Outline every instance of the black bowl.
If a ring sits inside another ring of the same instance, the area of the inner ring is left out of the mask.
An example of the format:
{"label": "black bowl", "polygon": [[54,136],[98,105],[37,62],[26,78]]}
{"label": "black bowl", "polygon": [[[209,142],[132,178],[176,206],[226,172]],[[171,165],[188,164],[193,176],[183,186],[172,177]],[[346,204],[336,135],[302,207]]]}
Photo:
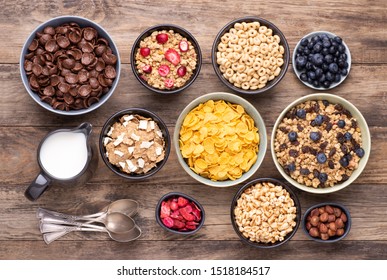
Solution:
{"label": "black bowl", "polygon": [[[338,241],[346,237],[348,234],[350,230],[352,222],[349,210],[344,206],[342,204],[331,202],[323,202],[325,203],[320,203],[312,206],[305,211],[302,221],[302,227],[305,234],[311,239],[317,242],[326,243],[333,243]],[[340,236],[333,236],[326,240],[324,240],[318,237],[312,237],[306,227],[306,220],[308,216],[313,209],[321,207],[328,205],[329,205],[333,207],[337,207],[341,209],[345,214],[347,217],[347,222],[345,223],[344,230],[344,234]]]}
{"label": "black bowl", "polygon": [[[99,139],[99,147],[101,156],[106,165],[111,171],[120,176],[127,179],[136,180],[141,180],[150,177],[155,174],[163,167],[167,160],[169,156],[171,146],[171,142],[170,135],[168,129],[166,125],[161,118],[154,113],[148,110],[141,108],[129,108],[120,111],[112,115],[105,123],[101,131]],[[157,166],[152,169],[144,174],[137,174],[133,173],[129,174],[122,171],[117,167],[111,164],[106,156],[106,151],[104,145],[104,140],[111,126],[116,122],[125,114],[136,114],[140,115],[144,117],[150,118],[157,123],[163,135],[165,143],[165,158],[157,164]]]}
{"label": "black bowl", "polygon": [[[259,94],[267,91],[271,89],[279,83],[285,75],[289,65],[290,59],[290,53],[289,46],[286,39],[284,35],[277,26],[270,22],[266,20],[259,17],[251,16],[239,18],[232,21],[225,25],[219,32],[215,38],[212,48],[212,63],[214,70],[216,74],[223,84],[227,86],[230,89],[238,93],[245,94]],[[268,82],[263,88],[254,90],[245,90],[241,88],[236,87],[225,78],[219,68],[217,61],[217,56],[216,56],[218,45],[221,41],[221,37],[226,33],[233,27],[235,23],[239,23],[246,22],[246,23],[258,21],[262,25],[273,30],[273,35],[278,35],[281,41],[280,45],[284,46],[284,62],[281,68],[280,74],[272,80]]]}
{"label": "black bowl", "polygon": [[[202,62],[202,57],[201,50],[199,44],[192,34],[185,29],[179,26],[171,24],[160,24],[149,28],[142,32],[135,41],[132,48],[131,53],[130,59],[131,63],[131,67],[135,77],[142,85],[151,91],[162,94],[169,94],[180,93],[191,85],[195,80],[199,74],[201,68]],[[149,85],[148,83],[141,78],[137,70],[136,65],[136,61],[135,57],[141,41],[156,31],[161,31],[164,30],[172,30],[186,38],[191,43],[195,50],[197,55],[197,62],[196,67],[193,74],[187,82],[181,87],[174,89],[170,90],[166,90],[158,89]]]}
{"label": "black bowl", "polygon": [[[177,192],[170,192],[161,197],[157,204],[155,211],[155,215],[157,223],[164,229],[172,233],[184,235],[188,235],[193,234],[200,230],[200,228],[204,225],[205,217],[205,212],[203,206],[195,199],[194,198],[183,193]],[[162,202],[167,200],[171,198],[175,198],[180,196],[185,198],[190,202],[194,202],[201,212],[201,218],[197,227],[195,230],[185,231],[180,231],[170,228],[166,227],[161,220],[160,215],[161,208]]]}
{"label": "black bowl", "polygon": [[[293,237],[297,230],[301,222],[301,206],[298,198],[290,187],[284,183],[276,179],[270,178],[261,178],[250,181],[242,187],[239,190],[235,195],[232,201],[231,206],[231,221],[234,229],[237,234],[242,241],[247,244],[257,248],[272,248],[277,247],[282,245],[288,241]],[[285,236],[284,240],[273,243],[254,242],[244,236],[239,230],[239,228],[235,220],[234,208],[236,207],[237,201],[240,197],[243,192],[248,188],[258,183],[263,183],[268,182],[273,184],[277,186],[281,186],[287,191],[294,202],[294,206],[296,207],[296,224],[292,231]]]}

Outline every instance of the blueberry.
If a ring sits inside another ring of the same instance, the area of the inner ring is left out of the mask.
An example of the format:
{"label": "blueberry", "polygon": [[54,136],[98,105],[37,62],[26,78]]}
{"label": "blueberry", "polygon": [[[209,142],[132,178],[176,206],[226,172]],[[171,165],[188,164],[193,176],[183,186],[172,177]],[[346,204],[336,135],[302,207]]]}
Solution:
{"label": "blueberry", "polygon": [[340,53],[344,53],[345,51],[345,46],[341,44],[338,46],[338,50]]}
{"label": "blueberry", "polygon": [[339,44],[335,41],[334,42],[333,38],[329,41],[331,41],[332,46],[336,46],[336,48]]}
{"label": "blueberry", "polygon": [[334,45],[332,45],[329,49],[329,53],[331,54],[335,54],[337,50],[337,47]]}
{"label": "blueberry", "polygon": [[329,88],[331,86],[331,82],[327,80],[323,82],[323,87],[325,88]]}
{"label": "blueberry", "polygon": [[316,43],[313,48],[313,51],[316,53],[320,53],[323,48],[322,44],[320,43]]}
{"label": "blueberry", "polygon": [[320,41],[321,41],[321,37],[318,35],[316,35],[311,38],[311,42],[315,43],[314,44]]}
{"label": "blueberry", "polygon": [[344,135],[345,140],[350,141],[352,138],[352,134],[350,132],[346,132]]}
{"label": "blueberry", "polygon": [[310,135],[310,139],[315,142],[319,141],[321,138],[321,133],[319,132],[311,132]]}
{"label": "blueberry", "polygon": [[335,76],[335,80],[333,80],[337,83],[341,81],[341,74],[336,74]]}
{"label": "blueberry", "polygon": [[307,38],[303,38],[300,43],[302,47],[303,45],[304,47],[308,45],[309,41]]}
{"label": "blueberry", "polygon": [[301,68],[305,67],[305,66],[307,62],[307,58],[304,56],[300,56],[296,58],[296,66],[303,67]]}
{"label": "blueberry", "polygon": [[326,80],[332,82],[335,80],[335,75],[328,71],[325,75],[326,76]]}
{"label": "blueberry", "polygon": [[327,54],[326,56],[325,54],[324,61],[328,64],[329,64],[333,62],[333,56],[331,54]]}
{"label": "blueberry", "polygon": [[337,62],[337,63],[339,67],[340,68],[344,68],[346,61],[340,58],[339,58]]}
{"label": "blueberry", "polygon": [[293,142],[297,140],[297,132],[292,131],[288,133],[288,137],[290,142]]}
{"label": "blueberry", "polygon": [[307,48],[304,48],[303,54],[305,55],[309,55],[310,53],[310,52],[309,48],[305,47]]}
{"label": "blueberry", "polygon": [[309,84],[313,84],[313,80],[312,79],[308,77],[307,81]]}
{"label": "blueberry", "polygon": [[340,72],[340,73],[342,76],[346,76],[348,74],[348,70],[346,69],[342,69]]}
{"label": "blueberry", "polygon": [[319,79],[323,73],[323,70],[320,68],[316,68],[315,73],[317,79]]}
{"label": "blueberry", "polygon": [[320,54],[320,53],[316,53],[313,55],[312,62],[315,66],[320,66],[322,65],[324,61],[322,60],[324,59],[323,55]]}
{"label": "blueberry", "polygon": [[318,177],[318,178],[321,183],[325,183],[327,181],[328,177],[326,173],[320,173]]}
{"label": "blueberry", "polygon": [[341,59],[345,61],[347,60],[347,55],[345,53],[341,53],[343,54],[340,54],[339,59]]}
{"label": "blueberry", "polygon": [[340,128],[344,128],[345,126],[345,121],[343,120],[339,120],[337,123],[338,127]]}
{"label": "blueberry", "polygon": [[307,70],[312,70],[312,63],[311,62],[307,62],[305,68]]}
{"label": "blueberry", "polygon": [[291,162],[293,163],[288,164],[287,167],[290,172],[294,172],[296,169],[295,163]]}
{"label": "blueberry", "polygon": [[331,42],[328,40],[324,39],[322,42],[324,48],[329,48],[331,46]]}
{"label": "blueberry", "polygon": [[312,50],[314,45],[315,44],[311,41],[310,41],[307,46],[309,50]]}
{"label": "blueberry", "polygon": [[320,84],[324,84],[322,83],[326,80],[325,75],[326,74],[322,74],[320,78],[319,79]]}
{"label": "blueberry", "polygon": [[308,78],[306,73],[302,73],[300,76],[300,79],[303,81],[307,81]]}
{"label": "blueberry", "polygon": [[343,156],[339,161],[340,165],[343,167],[347,167],[349,164],[348,158],[345,156]]}
{"label": "blueberry", "polygon": [[321,125],[322,124],[324,119],[322,115],[317,115],[315,119],[314,120],[316,125]]}
{"label": "blueberry", "polygon": [[336,74],[338,72],[339,68],[337,64],[338,63],[330,63],[329,66],[329,70],[332,74]]}
{"label": "blueberry", "polygon": [[304,47],[303,46],[299,46],[297,50],[297,54],[302,54],[304,50]]}
{"label": "blueberry", "polygon": [[333,38],[335,42],[339,43],[337,44],[342,44],[342,38],[338,36],[337,36]]}
{"label": "blueberry", "polygon": [[301,119],[305,119],[306,117],[306,113],[305,109],[297,109],[296,113],[297,117],[299,117]]}
{"label": "blueberry", "polygon": [[320,87],[320,84],[318,80],[314,80],[312,84],[313,86],[317,88]]}
{"label": "blueberry", "polygon": [[315,72],[311,71],[308,71],[307,73],[308,77],[312,80],[315,80],[316,78]]}
{"label": "blueberry", "polygon": [[325,56],[325,55],[329,54],[329,48],[323,48],[321,52],[321,54]]}
{"label": "blueberry", "polygon": [[327,158],[325,154],[323,153],[318,153],[316,157],[317,157],[317,161],[322,164],[326,162]]}
{"label": "blueberry", "polygon": [[356,155],[361,158],[365,155],[365,153],[363,149],[361,148],[359,148],[355,150]]}
{"label": "blueberry", "polygon": [[323,65],[321,67],[324,73],[326,73],[328,71],[329,67],[330,66],[326,63],[323,63]]}

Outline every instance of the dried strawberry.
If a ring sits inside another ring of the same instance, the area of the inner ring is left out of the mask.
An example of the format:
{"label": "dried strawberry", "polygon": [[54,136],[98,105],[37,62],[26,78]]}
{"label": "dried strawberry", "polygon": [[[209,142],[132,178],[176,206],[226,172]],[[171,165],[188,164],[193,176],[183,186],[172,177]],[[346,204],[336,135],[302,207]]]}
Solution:
{"label": "dried strawberry", "polygon": [[188,225],[192,225],[190,226],[195,225],[196,226],[200,224],[194,221],[189,221],[185,224]]}
{"label": "dried strawberry", "polygon": [[164,33],[159,33],[161,34],[156,35],[156,39],[159,44],[165,44],[168,40],[168,35]]}
{"label": "dried strawberry", "polygon": [[145,65],[145,67],[144,65],[142,69],[143,71],[143,72],[148,74],[152,72],[152,68],[151,65]]}
{"label": "dried strawberry", "polygon": [[179,229],[183,228],[185,227],[185,223],[182,222],[176,219],[172,219],[173,221],[173,227]]}
{"label": "dried strawberry", "polygon": [[183,41],[180,41],[179,45],[179,49],[183,52],[187,52],[189,48],[189,45],[187,41],[185,40],[181,40]]}
{"label": "dried strawberry", "polygon": [[161,206],[160,217],[161,218],[165,218],[170,216],[170,212],[171,212],[169,204],[164,201],[163,201]]}
{"label": "dried strawberry", "polygon": [[185,220],[189,221],[193,221],[195,220],[195,216],[191,214],[192,208],[190,205],[186,205],[188,206],[179,209],[180,214],[182,215]]}
{"label": "dried strawberry", "polygon": [[176,66],[177,65],[180,63],[180,56],[178,52],[176,50],[172,49],[168,49],[165,53],[165,58],[170,62]]}
{"label": "dried strawberry", "polygon": [[189,202],[186,198],[182,197],[179,197],[178,200],[178,206],[181,207],[185,207]]}
{"label": "dried strawberry", "polygon": [[162,219],[163,224],[167,227],[170,228],[172,228],[174,225],[174,221],[173,219],[169,217],[166,217]]}
{"label": "dried strawberry", "polygon": [[179,211],[178,210],[174,210],[176,211],[171,212],[170,217],[176,219],[183,219],[183,217],[181,216]]}
{"label": "dried strawberry", "polygon": [[200,221],[201,217],[201,211],[195,208],[192,209],[192,213],[195,217],[195,221]]}
{"label": "dried strawberry", "polygon": [[170,203],[170,206],[171,210],[175,211],[176,210],[179,208],[177,201],[172,200]]}
{"label": "dried strawberry", "polygon": [[158,69],[158,71],[159,75],[164,77],[168,75],[170,71],[170,69],[168,65],[160,65]]}
{"label": "dried strawberry", "polygon": [[186,75],[187,70],[186,66],[183,65],[181,66],[177,69],[177,72],[178,76],[182,77]]}
{"label": "dried strawberry", "polygon": [[174,85],[174,80],[172,79],[166,79],[164,82],[166,88],[172,88]]}
{"label": "dried strawberry", "polygon": [[142,47],[144,48],[140,48],[140,54],[144,57],[146,57],[150,55],[150,48],[146,47]]}

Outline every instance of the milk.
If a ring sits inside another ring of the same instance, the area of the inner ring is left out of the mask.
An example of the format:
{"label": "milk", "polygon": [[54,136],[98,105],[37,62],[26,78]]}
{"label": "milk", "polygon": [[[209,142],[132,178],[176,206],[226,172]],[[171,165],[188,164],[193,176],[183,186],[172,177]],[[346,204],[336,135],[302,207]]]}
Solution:
{"label": "milk", "polygon": [[65,132],[58,132],[51,135],[46,139],[42,145],[39,153],[41,164],[46,171],[52,176],[61,179],[69,179],[79,174],[84,168],[87,162],[88,154],[86,139],[86,136],[80,132],[75,132],[67,131]]}

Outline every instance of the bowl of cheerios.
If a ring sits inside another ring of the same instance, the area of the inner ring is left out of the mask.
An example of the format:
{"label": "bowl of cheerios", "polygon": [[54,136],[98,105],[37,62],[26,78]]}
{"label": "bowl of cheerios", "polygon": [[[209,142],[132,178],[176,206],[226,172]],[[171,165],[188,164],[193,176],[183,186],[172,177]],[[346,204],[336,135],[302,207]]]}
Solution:
{"label": "bowl of cheerios", "polygon": [[251,16],[236,19],[228,23],[220,30],[215,39],[212,48],[212,64],[216,74],[221,81],[229,88],[237,93],[248,94],[257,94],[265,92],[271,89],[281,81],[287,71],[290,59],[290,50],[286,39],[283,33],[273,23],[258,17]]}
{"label": "bowl of cheerios", "polygon": [[219,92],[214,92],[202,96],[194,100],[186,106],[179,116],[177,120],[174,132],[173,141],[179,163],[190,176],[203,184],[215,187],[230,187],[243,182],[255,174],[262,162],[266,152],[267,144],[267,136],[264,121],[255,107],[243,98],[231,93]]}
{"label": "bowl of cheerios", "polygon": [[288,185],[276,179],[270,178],[259,178],[249,182],[239,189],[235,195],[231,204],[231,220],[234,230],[243,242],[254,247],[261,248],[272,248],[282,245],[291,239],[295,234],[301,222],[301,206],[297,196]]}

